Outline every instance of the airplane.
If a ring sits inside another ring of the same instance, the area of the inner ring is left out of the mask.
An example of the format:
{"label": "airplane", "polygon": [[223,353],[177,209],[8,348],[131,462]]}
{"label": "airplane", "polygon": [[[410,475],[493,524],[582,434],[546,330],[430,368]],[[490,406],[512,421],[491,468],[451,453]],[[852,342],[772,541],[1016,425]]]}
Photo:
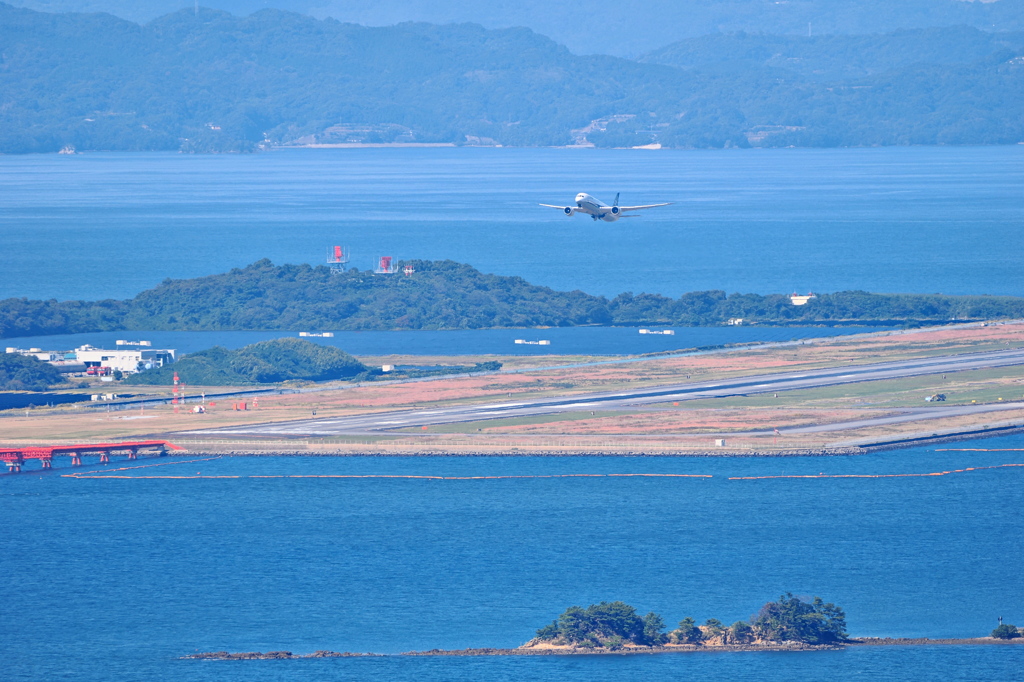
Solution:
{"label": "airplane", "polygon": [[626,215],[627,212],[656,207],[671,205],[672,202],[638,206],[618,206],[619,194],[616,194],[615,200],[611,206],[607,206],[590,195],[582,192],[575,197],[576,206],[563,206],[540,204],[541,206],[561,209],[566,216],[573,216],[577,211],[591,216],[593,220],[603,220],[607,222],[613,222],[623,217],[637,217],[632,215]]}

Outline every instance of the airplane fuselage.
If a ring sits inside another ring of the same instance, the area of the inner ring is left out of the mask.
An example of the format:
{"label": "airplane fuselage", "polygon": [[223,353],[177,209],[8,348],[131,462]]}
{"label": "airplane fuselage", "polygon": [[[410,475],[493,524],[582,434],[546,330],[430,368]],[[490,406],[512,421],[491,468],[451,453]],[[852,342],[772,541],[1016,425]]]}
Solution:
{"label": "airplane fuselage", "polygon": [[615,200],[611,206],[605,204],[588,194],[582,192],[576,195],[574,205],[564,206],[549,204],[539,204],[544,207],[560,209],[566,216],[572,216],[577,213],[583,213],[590,216],[594,221],[601,220],[612,223],[622,217],[631,217],[630,212],[663,206],[671,205],[667,203],[633,206],[619,206],[619,194],[616,194]]}
{"label": "airplane fuselage", "polygon": [[575,202],[577,207],[576,212],[584,213],[591,216],[595,220],[603,220],[607,222],[614,222],[621,216],[621,212],[618,206],[607,206],[587,193],[579,193],[575,198]]}

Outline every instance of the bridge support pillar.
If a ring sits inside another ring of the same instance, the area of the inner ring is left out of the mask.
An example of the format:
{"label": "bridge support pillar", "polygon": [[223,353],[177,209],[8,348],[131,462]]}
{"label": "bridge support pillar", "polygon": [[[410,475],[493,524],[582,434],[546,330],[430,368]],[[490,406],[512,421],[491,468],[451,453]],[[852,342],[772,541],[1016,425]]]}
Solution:
{"label": "bridge support pillar", "polygon": [[6,462],[9,468],[8,473],[16,473],[21,472],[22,468],[23,461],[19,460],[12,460]]}
{"label": "bridge support pillar", "polygon": [[52,469],[52,458],[42,458],[41,461],[41,469]]}
{"label": "bridge support pillar", "polygon": [[100,455],[100,463],[103,464],[110,464],[109,453],[106,452],[102,452]]}
{"label": "bridge support pillar", "polygon": [[82,466],[81,454],[77,453],[71,453],[71,462],[72,466]]}
{"label": "bridge support pillar", "polygon": [[129,460],[136,460],[137,458],[137,449],[133,448],[128,451],[127,458]]}

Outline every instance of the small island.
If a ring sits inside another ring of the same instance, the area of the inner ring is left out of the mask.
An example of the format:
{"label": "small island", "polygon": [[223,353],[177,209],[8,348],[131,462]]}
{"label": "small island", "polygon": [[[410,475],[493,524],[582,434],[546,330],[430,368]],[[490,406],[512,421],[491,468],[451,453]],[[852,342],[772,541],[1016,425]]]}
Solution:
{"label": "small island", "polygon": [[[1024,645],[1024,638],[1014,625],[1001,623],[987,638],[850,638],[846,631],[845,612],[839,607],[814,596],[809,602],[788,592],[776,601],[767,603],[747,622],[737,621],[728,627],[713,617],[700,626],[692,617],[684,618],[675,629],[668,632],[661,616],[652,612],[641,617],[635,608],[621,601],[603,602],[585,607],[571,606],[550,624],[539,629],[534,638],[517,648],[473,648],[454,650],[405,651],[401,656],[527,656],[546,655],[645,654],[704,651],[784,651],[837,650],[849,646],[973,645],[983,644]],[[334,658],[384,655],[319,650],[310,654],[298,655],[288,651],[230,653],[225,651],[196,653],[182,658],[206,660],[248,660]]]}
{"label": "small island", "polygon": [[713,617],[700,626],[691,616],[684,619],[668,633],[661,615],[651,612],[641,617],[632,606],[620,601],[599,603],[585,608],[572,606],[550,624],[538,630],[535,638],[523,645],[522,649],[544,649],[566,651],[620,651],[634,649],[712,648],[773,649],[831,648],[849,641],[846,629],[845,614],[841,608],[818,597],[808,602],[787,592],[775,602],[766,603],[749,622],[738,621],[728,626]]}

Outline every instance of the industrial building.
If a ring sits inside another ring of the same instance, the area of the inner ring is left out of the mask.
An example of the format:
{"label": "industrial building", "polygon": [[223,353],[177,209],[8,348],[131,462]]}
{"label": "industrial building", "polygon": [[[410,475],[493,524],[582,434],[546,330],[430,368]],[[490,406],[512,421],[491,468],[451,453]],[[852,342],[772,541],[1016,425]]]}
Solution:
{"label": "industrial building", "polygon": [[129,374],[173,363],[175,359],[175,349],[129,348],[118,348],[114,350],[100,349],[87,344],[70,351],[46,351],[39,348],[21,349],[7,346],[6,352],[35,357],[56,367],[63,373],[83,373],[101,375],[107,375],[117,370],[125,374]]}

